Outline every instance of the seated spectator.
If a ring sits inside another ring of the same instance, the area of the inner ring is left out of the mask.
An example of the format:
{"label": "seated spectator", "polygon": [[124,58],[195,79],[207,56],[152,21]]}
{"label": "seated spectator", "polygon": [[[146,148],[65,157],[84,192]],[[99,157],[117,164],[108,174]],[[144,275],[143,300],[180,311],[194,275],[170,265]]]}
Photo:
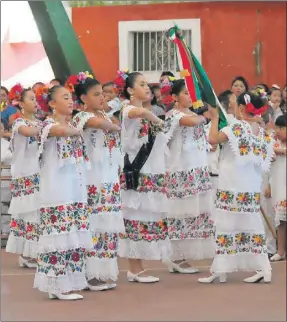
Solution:
{"label": "seated spectator", "polygon": [[158,106],[163,106],[162,96],[161,89],[160,85],[152,85],[151,88],[152,92],[153,92]]}
{"label": "seated spectator", "polygon": [[269,92],[269,88],[267,84],[261,83],[256,85],[256,89],[263,89],[265,93],[268,93]]}
{"label": "seated spectator", "polygon": [[37,90],[40,86],[41,87],[45,85],[43,82],[42,82],[37,82],[32,86],[32,90],[34,91],[35,94]]}
{"label": "seated spectator", "polygon": [[283,114],[285,114],[287,111],[287,84],[285,84],[285,85],[282,92],[282,100],[280,104],[280,107]]}
{"label": "seated spectator", "polygon": [[55,78],[51,80],[49,84],[51,86],[49,87],[60,86],[64,86],[64,84],[60,79],[56,78]]}
{"label": "seated spectator", "polygon": [[150,99],[147,101],[143,103],[143,107],[147,108],[148,109],[153,112],[156,116],[160,117],[165,115],[164,109],[161,107],[157,105],[157,102],[151,85],[149,85],[150,91]]}
{"label": "seated spectator", "polygon": [[10,116],[18,112],[18,109],[15,107],[10,105],[8,99],[8,95],[9,93],[7,89],[3,86],[1,86],[1,121],[4,126],[5,131],[4,136],[5,137],[9,137],[6,132],[9,130],[9,120]]}
{"label": "seated spectator", "polygon": [[238,76],[232,81],[231,86],[231,90],[237,97],[241,95],[242,93],[247,92],[248,92],[249,88],[248,84],[245,78],[241,76]]}
{"label": "seated spectator", "polygon": [[173,77],[175,77],[173,73],[169,71],[163,71],[160,77],[160,83],[161,83],[166,79],[170,80],[169,79],[169,77],[175,78]]}

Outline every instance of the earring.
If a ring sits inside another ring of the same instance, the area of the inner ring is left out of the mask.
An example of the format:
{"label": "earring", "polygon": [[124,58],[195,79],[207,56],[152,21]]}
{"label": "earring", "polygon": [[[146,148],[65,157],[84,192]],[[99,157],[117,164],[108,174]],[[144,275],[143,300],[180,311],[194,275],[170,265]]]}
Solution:
{"label": "earring", "polygon": [[87,105],[88,104],[84,103],[84,110],[87,110]]}
{"label": "earring", "polygon": [[52,112],[53,114],[54,116],[56,112],[54,108]]}
{"label": "earring", "polygon": [[21,114],[24,114],[24,109],[22,107],[21,112]]}
{"label": "earring", "polygon": [[133,100],[134,98],[134,96],[132,95],[130,95],[130,100]]}

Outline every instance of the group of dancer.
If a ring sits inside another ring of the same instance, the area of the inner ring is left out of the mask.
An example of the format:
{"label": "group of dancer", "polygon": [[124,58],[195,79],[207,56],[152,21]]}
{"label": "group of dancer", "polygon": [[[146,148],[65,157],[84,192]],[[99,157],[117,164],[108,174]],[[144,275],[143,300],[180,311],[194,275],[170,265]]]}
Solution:
{"label": "group of dancer", "polygon": [[[155,96],[142,73],[121,71],[116,82],[103,86],[88,73],[80,73],[69,78],[65,86],[57,85],[50,88],[43,86],[36,91],[19,86],[10,92],[10,96],[21,112],[13,122],[10,146],[12,152],[11,173],[12,178],[11,187],[12,198],[9,211],[11,215],[11,230],[6,248],[8,252],[19,254],[20,267],[36,268],[34,287],[49,294],[50,299],[72,300],[83,299],[80,290],[102,291],[115,288],[119,272],[118,257],[127,258],[129,263],[128,282],[151,283],[158,282],[159,278],[148,273],[143,266],[143,260],[162,260],[170,272],[189,274],[199,272],[190,264],[191,260],[213,259],[210,276],[197,279],[201,283],[211,283],[217,279],[226,283],[228,273],[239,271],[253,271],[257,273],[243,281],[247,283],[271,282],[271,267],[266,246],[264,221],[260,209],[263,173],[271,173],[271,190],[279,231],[277,260],[285,257],[286,201],[286,114],[279,116],[272,128],[267,128],[259,115],[265,115],[269,105],[261,91],[243,91],[236,96],[226,91],[220,99],[228,115],[228,125],[219,131],[219,113],[217,108],[209,108],[199,115],[192,108],[192,102],[184,80],[175,80],[163,75],[169,81],[172,103],[167,112],[152,103]],[[219,155],[218,181],[211,181],[209,160],[211,155]],[[39,95],[51,114],[41,121],[35,117]],[[121,94],[114,89],[122,88]]]}

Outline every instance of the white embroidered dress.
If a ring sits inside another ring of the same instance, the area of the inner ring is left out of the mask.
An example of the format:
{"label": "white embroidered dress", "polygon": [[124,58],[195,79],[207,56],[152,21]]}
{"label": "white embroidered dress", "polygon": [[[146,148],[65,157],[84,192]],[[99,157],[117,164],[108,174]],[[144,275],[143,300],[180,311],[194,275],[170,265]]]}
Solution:
{"label": "white embroidered dress", "polygon": [[41,165],[40,202],[41,206],[40,211],[39,241],[38,248],[38,266],[33,286],[41,291],[55,294],[62,293],[84,289],[87,285],[85,273],[85,249],[92,248],[92,237],[89,229],[89,225],[85,171],[89,163],[84,143],[82,138],[77,136],[71,137],[49,137],[49,133],[52,127],[58,124],[52,119],[48,119],[43,124],[43,128],[40,147]]}
{"label": "white embroidered dress", "polygon": [[272,154],[272,139],[261,127],[258,134],[254,136],[250,125],[246,122],[234,119],[232,123],[221,130],[228,138],[228,142],[224,144],[221,153],[219,169],[219,181],[217,195],[215,216],[216,232],[216,250],[214,259],[211,268],[212,273],[216,274],[233,272],[238,271],[258,271],[269,272],[271,267],[268,259],[263,218],[260,212],[260,196],[262,180],[262,172],[269,171]]}
{"label": "white embroidered dress", "polygon": [[184,260],[192,259],[196,260],[203,259],[212,258],[214,254],[214,229],[211,217],[213,199],[212,186],[209,174],[206,137],[203,125],[192,127],[188,127],[180,126],[180,119],[187,115],[174,109],[166,113],[165,126],[165,132],[169,140],[168,144],[169,148],[169,152],[166,159],[166,177],[168,197],[168,223],[169,237],[171,241],[173,252],[171,260]]}
{"label": "white embroidered dress", "polygon": [[[155,260],[168,259],[171,253],[170,242],[168,236],[166,216],[167,210],[167,198],[164,178],[165,168],[165,163],[164,156],[166,148],[166,137],[163,132],[159,132],[156,137],[154,145],[148,159],[144,165],[140,172],[139,185],[136,190],[127,190],[124,173],[121,176],[121,192],[123,207],[123,214],[125,226],[125,234],[120,234],[119,253],[121,257],[138,259]],[[136,108],[130,105],[123,108],[121,140],[123,154],[128,153],[131,164],[143,144],[148,142],[149,123],[143,119],[129,119],[128,114],[131,109]]]}
{"label": "white embroidered dress", "polygon": [[10,233],[6,247],[6,251],[23,255],[24,257],[37,258],[39,213],[39,188],[40,178],[39,173],[40,169],[39,164],[39,158],[38,141],[36,137],[26,137],[17,132],[21,126],[34,126],[41,127],[41,121],[30,122],[22,118],[17,118],[13,124],[12,129],[12,136],[10,144],[12,153],[11,172],[12,179],[11,184],[11,192],[12,198],[8,212],[11,214]]}
{"label": "white embroidered dress", "polygon": [[73,119],[74,126],[84,131],[84,139],[91,165],[91,169],[87,171],[87,182],[88,203],[90,219],[90,227],[93,237],[93,247],[87,251],[86,266],[86,272],[88,280],[95,278],[102,280],[116,280],[119,274],[117,261],[119,233],[125,231],[121,210],[120,186],[119,181],[119,168],[122,163],[122,155],[120,149],[119,134],[92,128],[86,128],[85,125],[89,119],[95,117],[94,113],[80,112]]}
{"label": "white embroidered dress", "polygon": [[[271,187],[272,203],[274,208],[275,214],[275,223],[277,227],[280,223],[280,221],[286,221],[286,163],[286,155],[276,155],[275,161],[272,163],[271,172]],[[277,141],[275,144],[275,148],[286,148],[286,146],[283,146],[281,142]]]}

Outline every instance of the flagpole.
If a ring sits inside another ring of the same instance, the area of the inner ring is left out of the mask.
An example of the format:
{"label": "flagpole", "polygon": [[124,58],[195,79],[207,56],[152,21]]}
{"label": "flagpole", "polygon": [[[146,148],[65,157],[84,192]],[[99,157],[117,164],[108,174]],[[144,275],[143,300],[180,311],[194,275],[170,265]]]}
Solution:
{"label": "flagpole", "polygon": [[214,91],[213,87],[212,89],[213,93],[215,97],[216,102],[218,106],[223,114],[227,121],[228,123],[228,119],[227,114],[225,110],[218,99],[218,98],[215,92]]}

